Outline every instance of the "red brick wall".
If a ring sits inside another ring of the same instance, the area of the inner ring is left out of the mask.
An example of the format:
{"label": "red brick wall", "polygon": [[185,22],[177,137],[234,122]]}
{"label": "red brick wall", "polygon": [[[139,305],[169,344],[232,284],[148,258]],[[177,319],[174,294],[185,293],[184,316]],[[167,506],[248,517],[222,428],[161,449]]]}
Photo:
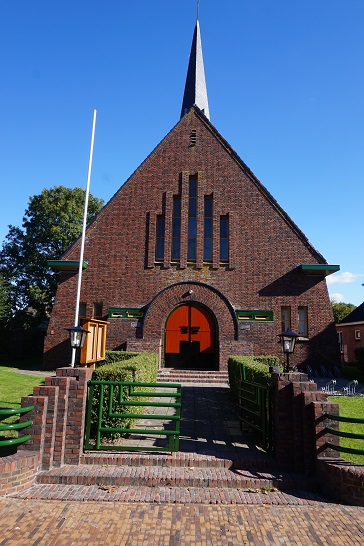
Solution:
{"label": "red brick wall", "polygon": [[[105,316],[109,307],[135,307],[150,306],[141,332],[131,327],[131,321],[112,319],[108,329],[108,348],[115,349],[122,347],[138,350],[158,350],[163,358],[164,329],[167,317],[173,306],[183,302],[184,283],[199,283],[199,288],[194,293],[195,301],[211,309],[217,321],[219,336],[219,364],[221,369],[227,366],[227,355],[237,352],[241,354],[281,353],[275,336],[281,331],[280,311],[282,304],[292,307],[292,331],[298,330],[297,307],[308,306],[309,342],[299,342],[292,361],[293,365],[308,361],[314,364],[315,360],[328,365],[339,361],[336,333],[326,283],[321,277],[311,277],[298,272],[297,264],[322,262],[322,258],[310,245],[304,236],[247,168],[201,115],[193,109],[174,128],[113,197],[87,231],[84,257],[90,266],[83,273],[81,301],[87,303],[87,315],[91,316],[93,302],[102,303]],[[213,194],[214,203],[214,241],[219,242],[219,216],[229,214],[229,266],[219,266],[218,243],[214,247],[213,263],[209,266],[202,262],[202,239],[198,240],[196,265],[189,265],[182,254],[179,266],[170,263],[170,245],[166,246],[165,264],[154,264],[155,227],[154,220],[157,214],[166,214],[166,240],[170,234],[170,223],[173,195],[182,194],[182,242],[187,240],[187,196],[188,176],[198,173],[198,226],[201,234],[203,218],[203,195]],[[73,325],[78,275],[64,272],[58,289],[45,344],[45,367],[68,364],[71,356],[65,328]],[[273,309],[275,323],[252,323],[235,331],[231,314],[233,309]],[[72,260],[79,260],[79,242],[63,258]],[[190,132],[196,129],[197,141],[195,146],[190,146]],[[172,304],[166,301],[164,290],[169,287]],[[221,294],[220,299],[214,290]]]}
{"label": "red brick wall", "polygon": [[37,472],[41,469],[41,457],[39,452],[27,451],[19,451],[16,454],[0,458],[0,496],[4,496],[8,494],[18,492],[32,485],[35,481]]}
{"label": "red brick wall", "polygon": [[[356,324],[341,324],[337,325],[337,332],[342,332],[342,359],[347,362],[352,362],[356,361],[355,354],[355,348],[364,346],[364,323],[358,323]],[[360,334],[360,339],[356,339],[355,333],[358,331]]]}

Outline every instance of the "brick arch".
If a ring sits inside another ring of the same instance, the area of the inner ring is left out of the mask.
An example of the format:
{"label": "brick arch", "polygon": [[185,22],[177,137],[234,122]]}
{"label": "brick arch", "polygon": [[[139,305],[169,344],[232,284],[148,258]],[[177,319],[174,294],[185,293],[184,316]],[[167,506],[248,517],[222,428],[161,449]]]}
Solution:
{"label": "brick arch", "polygon": [[149,338],[163,337],[166,320],[172,311],[179,305],[189,302],[199,304],[209,310],[215,318],[218,330],[219,338],[229,338],[236,341],[238,337],[238,326],[236,316],[233,308],[227,297],[214,287],[198,282],[191,282],[187,281],[168,286],[156,295],[150,303],[144,316],[143,323],[143,331],[142,335],[144,339]]}

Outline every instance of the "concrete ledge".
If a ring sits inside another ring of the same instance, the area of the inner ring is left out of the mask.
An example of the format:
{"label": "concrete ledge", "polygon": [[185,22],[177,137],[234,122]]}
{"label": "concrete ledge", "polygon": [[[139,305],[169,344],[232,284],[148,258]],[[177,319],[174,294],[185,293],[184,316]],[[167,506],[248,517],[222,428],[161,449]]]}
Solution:
{"label": "concrete ledge", "polygon": [[316,477],[321,490],[325,494],[331,498],[345,504],[360,506],[364,506],[364,465],[353,465],[339,458],[317,458]]}
{"label": "concrete ledge", "polygon": [[21,450],[14,454],[0,458],[0,496],[4,496],[10,494],[21,491],[31,486],[35,483],[36,476],[40,469],[41,463],[41,456],[39,452]]}

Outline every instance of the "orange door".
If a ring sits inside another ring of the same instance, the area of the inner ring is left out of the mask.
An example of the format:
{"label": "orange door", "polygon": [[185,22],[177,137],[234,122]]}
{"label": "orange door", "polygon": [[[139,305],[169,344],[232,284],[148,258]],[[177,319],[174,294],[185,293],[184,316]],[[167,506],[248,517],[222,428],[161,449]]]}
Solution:
{"label": "orange door", "polygon": [[[181,355],[186,360],[194,360],[199,354],[212,355],[214,352],[214,324],[212,318],[208,312],[203,308],[191,305],[184,305],[177,308],[170,316],[167,321],[166,328],[166,342],[165,347],[166,361],[171,360],[172,356],[169,359],[168,355],[175,355],[173,359],[174,365],[178,365],[177,355]],[[179,362],[181,365],[181,358]]]}

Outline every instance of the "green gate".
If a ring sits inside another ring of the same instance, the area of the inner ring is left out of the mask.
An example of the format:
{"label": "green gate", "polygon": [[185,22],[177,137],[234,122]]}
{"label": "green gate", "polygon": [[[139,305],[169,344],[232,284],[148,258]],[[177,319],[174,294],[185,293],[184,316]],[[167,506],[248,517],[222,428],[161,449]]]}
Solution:
{"label": "green gate", "polygon": [[[162,451],[175,452],[179,450],[180,419],[181,413],[181,385],[169,383],[122,382],[114,381],[92,380],[88,383],[89,388],[84,449],[89,450],[146,451]],[[168,445],[154,445],[116,445],[113,439],[125,435],[134,435],[164,437],[168,438]],[[140,422],[142,420],[153,420],[156,426],[137,426],[136,421]],[[167,397],[174,400],[167,402]]]}
{"label": "green gate", "polygon": [[242,378],[240,384],[239,389],[238,412],[241,423],[254,430],[257,443],[267,451],[273,451],[272,441],[271,404],[270,388],[268,387]]}

